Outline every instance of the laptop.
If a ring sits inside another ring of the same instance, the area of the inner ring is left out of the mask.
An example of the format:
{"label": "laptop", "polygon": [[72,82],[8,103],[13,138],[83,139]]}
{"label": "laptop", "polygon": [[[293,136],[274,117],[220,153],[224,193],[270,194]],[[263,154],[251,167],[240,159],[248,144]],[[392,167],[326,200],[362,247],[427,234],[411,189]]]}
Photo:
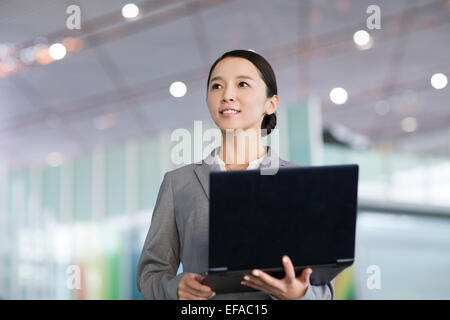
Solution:
{"label": "laptop", "polygon": [[209,258],[209,267],[202,282],[218,293],[229,293],[255,291],[254,289],[240,284],[245,274],[249,274],[253,269],[258,268],[277,278],[283,278],[285,274],[281,260],[285,253],[292,260],[297,277],[307,266],[313,270],[309,280],[312,285],[323,285],[329,282],[354,262],[357,205],[358,165],[343,165],[304,167],[280,167],[275,175],[262,175],[260,170],[212,171],[210,177]]}

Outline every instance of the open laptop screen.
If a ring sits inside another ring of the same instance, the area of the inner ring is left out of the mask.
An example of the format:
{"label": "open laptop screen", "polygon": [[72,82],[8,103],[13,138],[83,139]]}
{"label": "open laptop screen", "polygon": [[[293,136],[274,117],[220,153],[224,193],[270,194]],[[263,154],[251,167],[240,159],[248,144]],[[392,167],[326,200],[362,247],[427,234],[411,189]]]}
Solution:
{"label": "open laptop screen", "polygon": [[227,270],[239,270],[256,268],[277,268],[281,266],[281,258],[283,254],[289,255],[295,266],[309,266],[335,263],[340,260],[353,259],[354,255],[357,199],[358,165],[340,165],[338,166],[298,167],[280,168],[276,175],[261,175],[259,170],[229,171],[213,171],[210,175],[209,268],[227,268]]}

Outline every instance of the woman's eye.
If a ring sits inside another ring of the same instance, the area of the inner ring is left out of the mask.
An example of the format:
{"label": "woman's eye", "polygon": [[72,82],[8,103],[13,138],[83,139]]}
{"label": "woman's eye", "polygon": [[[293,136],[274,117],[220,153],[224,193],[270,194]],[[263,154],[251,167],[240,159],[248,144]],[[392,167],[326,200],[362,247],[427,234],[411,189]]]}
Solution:
{"label": "woman's eye", "polygon": [[[220,84],[214,84],[210,87],[213,89],[217,89]],[[244,85],[249,86],[248,83],[244,82],[240,82],[239,85],[246,84]]]}

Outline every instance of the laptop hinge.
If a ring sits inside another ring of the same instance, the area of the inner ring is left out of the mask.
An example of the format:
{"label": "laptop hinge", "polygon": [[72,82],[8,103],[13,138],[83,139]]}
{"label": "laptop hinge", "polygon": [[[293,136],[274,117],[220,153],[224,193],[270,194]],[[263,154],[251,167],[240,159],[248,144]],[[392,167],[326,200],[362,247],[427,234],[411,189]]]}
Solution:
{"label": "laptop hinge", "polygon": [[335,261],[339,264],[350,263],[352,263],[354,259],[353,258],[350,258],[346,259],[338,259]]}
{"label": "laptop hinge", "polygon": [[221,272],[226,271],[229,269],[226,267],[218,267],[214,268],[211,268],[210,267],[209,272]]}

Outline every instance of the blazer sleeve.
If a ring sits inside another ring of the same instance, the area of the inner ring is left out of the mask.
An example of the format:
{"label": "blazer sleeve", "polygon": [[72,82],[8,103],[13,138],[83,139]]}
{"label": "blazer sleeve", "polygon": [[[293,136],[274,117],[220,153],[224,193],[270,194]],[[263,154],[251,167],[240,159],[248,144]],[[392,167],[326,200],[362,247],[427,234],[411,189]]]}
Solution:
{"label": "blazer sleeve", "polygon": [[[334,285],[332,281],[325,285],[317,286],[309,284],[304,296],[300,298],[296,299],[299,300],[333,300],[335,294]],[[279,299],[271,295],[270,296],[273,300],[277,300]]]}
{"label": "blazer sleeve", "polygon": [[178,285],[183,274],[176,276],[180,261],[180,248],[179,237],[175,219],[172,181],[170,173],[166,173],[159,191],[153,213],[150,228],[146,238],[139,262],[137,272],[137,285],[139,290],[145,299],[168,299],[173,300],[178,299]]}

